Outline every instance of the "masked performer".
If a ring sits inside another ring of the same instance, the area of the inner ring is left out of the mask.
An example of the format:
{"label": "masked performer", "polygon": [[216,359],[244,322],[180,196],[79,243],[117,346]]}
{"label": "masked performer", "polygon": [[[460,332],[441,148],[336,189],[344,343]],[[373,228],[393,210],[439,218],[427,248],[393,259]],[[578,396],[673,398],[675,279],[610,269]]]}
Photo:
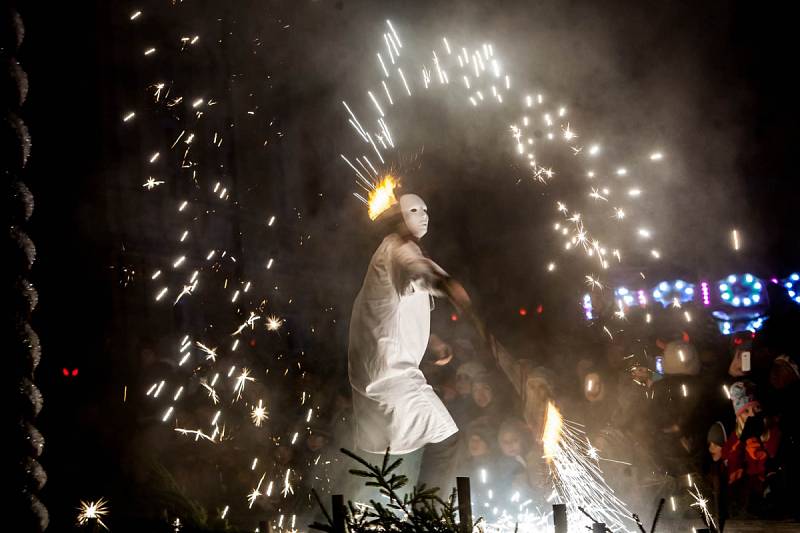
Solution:
{"label": "masked performer", "polygon": [[447,296],[462,313],[470,312],[470,300],[463,287],[423,253],[418,243],[428,230],[429,219],[426,204],[419,196],[404,193],[397,202],[391,192],[391,206],[374,218],[388,233],[372,256],[363,284],[354,302],[349,333],[349,375],[353,393],[356,445],[360,452],[383,455],[387,448],[404,459],[404,472],[414,485],[417,470],[421,472],[417,483],[445,488],[451,472],[458,428],[419,368],[429,340],[433,296]]}

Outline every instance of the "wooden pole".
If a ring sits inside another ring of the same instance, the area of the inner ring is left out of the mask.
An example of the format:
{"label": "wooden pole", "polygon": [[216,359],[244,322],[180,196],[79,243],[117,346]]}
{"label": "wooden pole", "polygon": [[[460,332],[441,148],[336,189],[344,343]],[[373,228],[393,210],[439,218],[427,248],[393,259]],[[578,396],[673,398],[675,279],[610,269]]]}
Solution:
{"label": "wooden pole", "polygon": [[471,533],[472,523],[471,497],[469,477],[457,477],[457,486],[458,508],[460,520],[460,533]]}
{"label": "wooden pole", "polygon": [[343,495],[332,495],[331,499],[332,505],[333,533],[346,533],[345,522],[345,512],[344,499]]}
{"label": "wooden pole", "polygon": [[567,519],[566,504],[555,504],[552,506],[553,512],[553,517],[554,527],[555,533],[568,533]]}

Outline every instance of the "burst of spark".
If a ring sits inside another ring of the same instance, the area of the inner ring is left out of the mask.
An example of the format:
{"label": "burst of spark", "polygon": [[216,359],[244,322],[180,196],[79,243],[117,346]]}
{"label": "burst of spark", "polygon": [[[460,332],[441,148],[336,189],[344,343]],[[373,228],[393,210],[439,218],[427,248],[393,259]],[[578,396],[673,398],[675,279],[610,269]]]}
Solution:
{"label": "burst of spark", "polygon": [[596,287],[600,289],[602,291],[603,287],[602,283],[591,275],[586,275],[585,277],[587,285],[593,290]]}
{"label": "burst of spark", "polygon": [[592,188],[592,192],[588,195],[592,198],[598,200],[608,201],[606,197],[601,194],[597,188]]}
{"label": "burst of spark", "polygon": [[723,390],[728,400],[730,400],[731,399],[730,395],[730,391],[727,385],[723,384]]}
{"label": "burst of spark", "polygon": [[211,348],[200,342],[196,340],[196,345],[204,352],[206,353],[206,360],[211,360],[212,362],[216,362],[217,355],[216,350],[218,349],[217,347]]}
{"label": "burst of spark", "polygon": [[708,505],[708,499],[704,498],[698,487],[693,483],[694,493],[690,490],[688,491],[695,501],[691,505],[691,507],[696,507],[701,510],[703,518],[707,525],[711,526],[713,530],[717,531],[717,526],[712,515],[709,510]]}
{"label": "burst of spark", "polygon": [[175,300],[173,305],[177,305],[183,296],[187,295],[191,295],[193,291],[197,285],[197,281],[195,281],[188,285],[184,285],[181,291]]}
{"label": "burst of spark", "polygon": [[207,435],[200,429],[195,430],[191,430],[183,428],[175,428],[175,431],[183,435],[194,435],[196,441],[203,439],[213,442],[214,440],[213,438]]}
{"label": "burst of spark", "polygon": [[171,405],[166,411],[162,418],[162,422],[166,422],[169,418],[171,415],[174,409]]}
{"label": "burst of spark", "polygon": [[638,230],[638,235],[643,238],[647,239],[651,237],[651,231],[645,228],[641,228],[639,229]]}
{"label": "burst of spark", "polygon": [[233,337],[239,334],[247,327],[251,327],[251,331],[255,326],[255,322],[261,317],[258,315],[251,311],[249,316],[232,334]]}
{"label": "burst of spark", "polygon": [[271,216],[267,224],[268,227],[271,227],[274,223],[276,219],[275,215]]}
{"label": "burst of spark", "polygon": [[129,19],[132,21],[139,17],[142,13],[141,11],[136,11],[130,15]]}
{"label": "burst of spark", "polygon": [[240,375],[236,379],[234,387],[234,392],[236,395],[236,400],[240,399],[245,387],[247,381],[255,382],[254,378],[250,376],[250,372],[248,368],[243,368]]}
{"label": "burst of spark", "polygon": [[637,197],[641,195],[641,190],[637,188],[632,188],[628,190],[628,195],[632,197]]}
{"label": "burst of spark", "polygon": [[733,246],[734,250],[738,251],[740,248],[740,243],[737,229],[733,229],[732,232],[732,238]]}
{"label": "burst of spark", "polygon": [[263,421],[268,418],[267,410],[265,406],[263,406],[263,401],[259,400],[258,404],[252,408],[251,415],[251,419],[256,427],[260,427]]}
{"label": "burst of spark", "polygon": [[651,255],[656,259],[660,259],[661,256],[659,251],[655,249],[652,249],[651,251]]}
{"label": "burst of spark", "polygon": [[548,264],[547,267],[548,272],[551,272],[555,270],[556,266],[557,265],[553,262],[552,262]]}
{"label": "burst of spark", "polygon": [[563,133],[564,139],[569,141],[570,140],[576,139],[578,136],[570,129],[569,122],[566,127],[563,129]]}
{"label": "burst of spark", "polygon": [[270,315],[266,320],[266,329],[269,331],[278,331],[283,324],[283,320],[276,316]]}
{"label": "burst of spark", "polygon": [[169,288],[165,287],[161,289],[157,295],[156,294],[155,300],[158,301],[165,295],[167,294]]}
{"label": "burst of spark", "polygon": [[620,220],[624,219],[626,215],[624,209],[622,208],[614,208],[614,218]]}
{"label": "burst of spark", "polygon": [[143,187],[149,189],[147,190],[151,190],[157,186],[165,183],[165,181],[157,180],[153,177],[149,177],[147,181],[142,185]]}
{"label": "burst of spark", "polygon": [[209,396],[212,400],[213,404],[215,405],[219,403],[219,397],[215,389],[210,385],[208,383],[204,378],[200,383],[207,391]]}
{"label": "burst of spark", "polygon": [[650,160],[655,161],[659,161],[663,159],[663,154],[660,152],[655,152],[650,155]]}
{"label": "burst of spark", "polygon": [[155,53],[156,49],[155,47],[151,47],[151,48],[146,49],[144,53],[145,56],[148,56],[154,53]]}
{"label": "burst of spark", "polygon": [[620,167],[616,170],[616,174],[619,176],[623,176],[627,175],[627,169],[624,167]]}
{"label": "burst of spark", "polygon": [[159,152],[154,152],[156,153],[152,154],[149,160],[150,163],[153,163],[159,158],[160,154]]}
{"label": "burst of spark", "polygon": [[86,525],[90,520],[94,521],[108,531],[108,527],[103,523],[102,518],[108,514],[109,510],[108,501],[104,498],[100,498],[99,500],[86,502],[82,500],[80,503],[79,512],[77,519],[78,525]]}
{"label": "burst of spark", "polygon": [[248,496],[249,508],[252,508],[253,503],[254,503],[258,496],[262,495],[260,488],[264,480],[266,473],[264,473],[260,479],[257,486]]}

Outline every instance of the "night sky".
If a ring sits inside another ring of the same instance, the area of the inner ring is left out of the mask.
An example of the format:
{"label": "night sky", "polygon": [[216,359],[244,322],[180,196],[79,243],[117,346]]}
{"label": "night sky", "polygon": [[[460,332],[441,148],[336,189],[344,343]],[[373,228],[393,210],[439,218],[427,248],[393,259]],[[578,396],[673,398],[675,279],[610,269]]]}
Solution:
{"label": "night sky", "polygon": [[[576,130],[607,145],[621,162],[663,149],[668,159],[641,181],[647,193],[640,207],[665,258],[658,262],[647,259],[648,248],[633,248],[623,278],[645,271],[650,279],[709,278],[748,270],[761,276],[784,275],[800,267],[800,243],[794,225],[800,189],[795,172],[797,108],[793,72],[797,54],[793,17],[777,4],[742,2],[592,2],[588,1],[494,2],[224,2],[187,0],[172,7],[171,2],[73,2],[25,7],[26,39],[20,59],[30,78],[30,94],[24,112],[34,142],[28,181],[36,202],[30,232],[38,252],[32,277],[41,297],[34,321],[43,345],[43,362],[36,375],[46,403],[39,425],[47,441],[43,463],[50,477],[44,496],[56,526],[72,520],[76,499],[100,495],[120,480],[114,445],[124,438],[124,419],[113,416],[143,339],[154,340],[195,319],[179,309],[154,308],[148,276],[154,264],[174,259],[163,235],[177,232],[173,203],[184,192],[177,184],[157,201],[143,192],[147,154],[176,137],[176,125],[154,116],[123,128],[121,116],[147,100],[145,88],[156,79],[170,79],[219,99],[227,114],[219,123],[236,122],[226,135],[226,166],[218,170],[235,188],[235,206],[201,229],[216,245],[238,251],[240,272],[258,278],[268,258],[277,259],[267,283],[282,287],[271,296],[297,332],[287,343],[287,350],[317,350],[343,377],[349,308],[376,242],[353,192],[352,172],[339,158],[353,143],[340,100],[357,100],[376,72],[373,47],[389,17],[413,49],[428,47],[444,33],[454,41],[492,41],[518,84],[539,88],[570,107]],[[569,265],[552,233],[556,198],[578,199],[586,190],[575,185],[578,168],[563,153],[553,166],[564,171],[547,187],[534,182],[510,162],[506,115],[472,117],[463,103],[422,95],[395,121],[407,158],[418,161],[405,186],[427,198],[432,228],[423,245],[428,254],[463,282],[494,329],[513,338],[530,325],[517,319],[519,307],[556,309],[549,331],[557,336],[561,322],[578,319],[585,264]],[[200,46],[177,53],[177,36],[201,34]],[[732,227],[742,232],[743,250],[734,254],[729,241]],[[549,278],[544,267],[552,259],[565,267]],[[150,45],[161,47],[152,61],[141,53]],[[138,8],[145,13],[138,24],[127,19]],[[325,339],[308,332],[314,324],[327,333]],[[265,226],[271,214],[279,221],[275,230]],[[63,368],[80,370],[76,377],[63,377]]]}

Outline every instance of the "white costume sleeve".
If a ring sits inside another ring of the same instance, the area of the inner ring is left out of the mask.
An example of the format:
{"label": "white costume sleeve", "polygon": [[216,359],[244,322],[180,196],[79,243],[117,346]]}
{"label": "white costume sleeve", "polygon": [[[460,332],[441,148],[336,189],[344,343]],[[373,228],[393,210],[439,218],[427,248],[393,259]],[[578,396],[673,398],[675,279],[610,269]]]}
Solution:
{"label": "white costume sleeve", "polygon": [[443,296],[442,292],[437,289],[437,282],[443,277],[449,276],[442,268],[433,261],[423,255],[419,246],[414,241],[407,241],[399,245],[392,247],[392,255],[391,259],[393,283],[401,294],[408,290],[409,286],[413,285],[416,290],[421,290],[439,296]]}

